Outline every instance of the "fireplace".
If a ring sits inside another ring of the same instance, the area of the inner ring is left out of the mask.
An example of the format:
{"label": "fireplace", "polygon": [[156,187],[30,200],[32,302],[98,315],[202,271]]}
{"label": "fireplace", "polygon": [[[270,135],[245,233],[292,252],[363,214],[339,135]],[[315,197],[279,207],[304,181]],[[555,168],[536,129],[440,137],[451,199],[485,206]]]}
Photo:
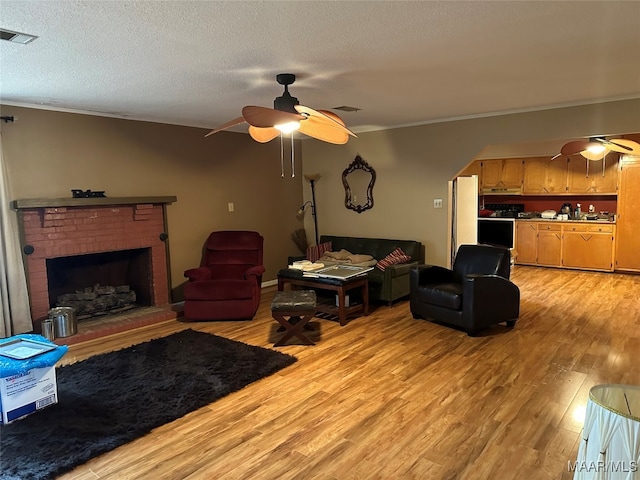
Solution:
{"label": "fireplace", "polygon": [[151,271],[151,248],[144,248],[52,258],[46,260],[48,291],[51,306],[70,306],[76,308],[79,320],[83,316],[106,314],[122,307],[153,305],[153,289]]}
{"label": "fireplace", "polygon": [[34,330],[39,331],[41,320],[47,317],[49,309],[55,305],[58,296],[98,285],[128,285],[136,292],[137,304],[151,306],[167,305],[169,301],[168,254],[165,204],[176,201],[176,197],[149,197],[99,198],[30,199],[13,201],[13,206],[18,212]]}

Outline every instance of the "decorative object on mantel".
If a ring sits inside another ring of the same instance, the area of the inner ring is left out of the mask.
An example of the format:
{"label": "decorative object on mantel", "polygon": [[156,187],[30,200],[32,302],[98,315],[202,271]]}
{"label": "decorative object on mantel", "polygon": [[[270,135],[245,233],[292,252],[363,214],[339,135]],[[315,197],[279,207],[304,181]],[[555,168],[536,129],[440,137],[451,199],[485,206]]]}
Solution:
{"label": "decorative object on mantel", "polygon": [[362,159],[360,155],[357,155],[354,160],[343,172],[342,179],[345,190],[345,207],[359,213],[372,208],[374,203],[372,190],[376,179],[376,172],[367,162]]}
{"label": "decorative object on mantel", "polygon": [[73,189],[71,190],[72,194],[72,198],[87,198],[106,197],[105,192],[106,191],[93,191],[89,189],[85,191],[84,191],[80,189]]}

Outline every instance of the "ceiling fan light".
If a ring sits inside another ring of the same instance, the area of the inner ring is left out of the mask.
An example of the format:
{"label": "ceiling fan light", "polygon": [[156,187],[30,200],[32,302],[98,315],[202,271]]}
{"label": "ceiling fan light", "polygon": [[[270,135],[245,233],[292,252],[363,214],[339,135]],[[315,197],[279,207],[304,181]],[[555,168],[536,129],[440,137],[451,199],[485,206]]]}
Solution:
{"label": "ceiling fan light", "polygon": [[583,157],[589,160],[594,161],[601,160],[608,154],[610,150],[605,146],[593,145],[582,151],[580,153]]}
{"label": "ceiling fan light", "polygon": [[275,128],[279,130],[283,133],[287,134],[299,129],[300,127],[300,122],[294,121],[290,122],[288,122],[283,124],[275,125]]}
{"label": "ceiling fan light", "polygon": [[606,148],[605,146],[601,144],[597,145],[598,144],[593,144],[588,147],[587,150],[591,153],[595,155],[603,154],[605,152]]}

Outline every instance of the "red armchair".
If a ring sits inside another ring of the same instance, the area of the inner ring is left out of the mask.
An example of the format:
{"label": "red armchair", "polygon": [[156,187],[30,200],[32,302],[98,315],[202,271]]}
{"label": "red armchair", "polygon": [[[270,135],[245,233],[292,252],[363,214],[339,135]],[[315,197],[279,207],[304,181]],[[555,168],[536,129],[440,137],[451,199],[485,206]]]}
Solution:
{"label": "red armchair", "polygon": [[224,320],[253,319],[260,302],[262,274],[266,271],[263,266],[263,238],[259,233],[250,231],[220,231],[211,233],[206,242],[200,267],[186,270],[183,275],[189,279],[184,288],[184,315],[186,320]]}

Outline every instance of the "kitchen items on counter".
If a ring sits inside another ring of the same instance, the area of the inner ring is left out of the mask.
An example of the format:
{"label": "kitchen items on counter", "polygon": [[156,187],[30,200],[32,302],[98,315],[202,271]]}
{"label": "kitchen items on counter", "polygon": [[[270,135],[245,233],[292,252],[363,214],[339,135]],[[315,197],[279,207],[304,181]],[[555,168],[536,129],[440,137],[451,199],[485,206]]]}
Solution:
{"label": "kitchen items on counter", "polygon": [[568,219],[573,217],[573,208],[571,203],[563,203],[558,213],[564,215],[564,214],[568,215]]}

